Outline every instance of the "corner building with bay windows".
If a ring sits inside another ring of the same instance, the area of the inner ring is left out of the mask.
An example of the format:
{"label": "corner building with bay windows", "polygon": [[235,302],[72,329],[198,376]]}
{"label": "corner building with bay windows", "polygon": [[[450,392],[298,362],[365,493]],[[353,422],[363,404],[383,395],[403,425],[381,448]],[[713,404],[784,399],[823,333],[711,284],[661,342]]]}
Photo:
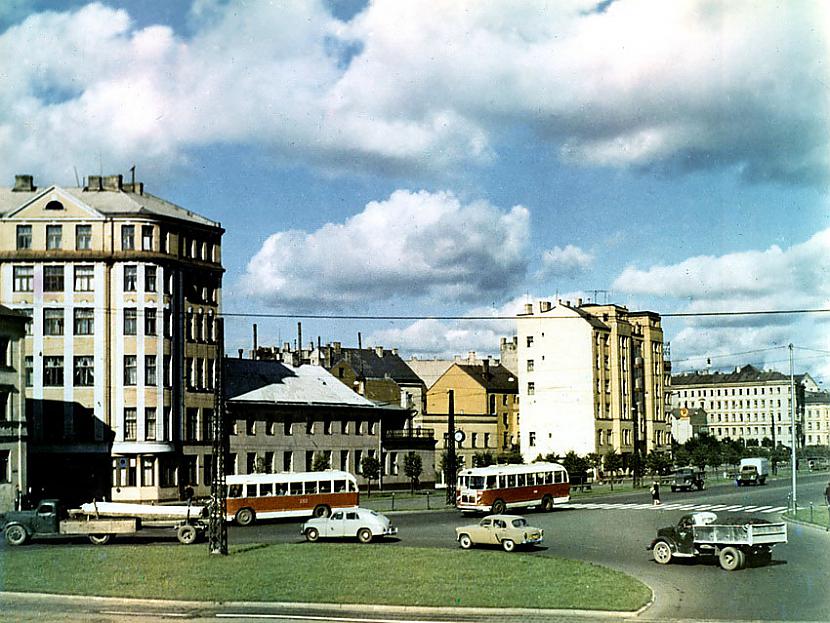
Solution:
{"label": "corner building with bay windows", "polygon": [[72,501],[88,501],[92,496],[121,501],[159,501],[180,498],[184,487],[192,485],[198,494],[206,494],[210,487],[198,478],[211,454],[210,431],[214,407],[214,371],[220,355],[215,326],[221,300],[221,225],[146,192],[140,182],[125,183],[122,176],[90,176],[84,188],[36,187],[32,176],[17,175],[14,188],[0,188],[0,303],[32,317],[24,343],[24,358],[29,449],[29,480],[33,496],[56,496]]}

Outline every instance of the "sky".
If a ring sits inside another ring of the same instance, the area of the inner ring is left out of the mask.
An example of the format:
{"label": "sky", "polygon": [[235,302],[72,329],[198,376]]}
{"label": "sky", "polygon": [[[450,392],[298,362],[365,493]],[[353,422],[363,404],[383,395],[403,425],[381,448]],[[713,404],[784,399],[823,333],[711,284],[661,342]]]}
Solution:
{"label": "sky", "polygon": [[39,185],[76,186],[76,176],[136,172],[146,190],[222,223],[227,349],[250,348],[255,321],[261,345],[295,341],[300,320],[304,342],[320,340],[399,348],[403,356],[441,357],[473,351],[498,355],[499,338],[515,333],[514,316],[527,301],[583,299],[661,313],[675,371],[754,365],[789,371],[787,344],[794,343],[795,369],[830,381],[830,313],[676,316],[700,313],[830,309],[830,45],[830,6],[823,2],[579,0],[536,1],[437,0],[404,2],[223,0],[159,1],[4,0],[0,5],[0,184],[12,185],[15,173],[31,173]]}

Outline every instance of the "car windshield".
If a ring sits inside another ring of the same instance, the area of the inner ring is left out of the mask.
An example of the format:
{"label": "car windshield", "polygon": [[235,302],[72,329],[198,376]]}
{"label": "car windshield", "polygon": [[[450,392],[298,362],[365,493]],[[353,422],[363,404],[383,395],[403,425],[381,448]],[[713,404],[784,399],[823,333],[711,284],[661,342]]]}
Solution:
{"label": "car windshield", "polygon": [[520,528],[525,527],[528,525],[526,520],[523,518],[518,518],[513,520],[512,519],[512,523],[513,527]]}

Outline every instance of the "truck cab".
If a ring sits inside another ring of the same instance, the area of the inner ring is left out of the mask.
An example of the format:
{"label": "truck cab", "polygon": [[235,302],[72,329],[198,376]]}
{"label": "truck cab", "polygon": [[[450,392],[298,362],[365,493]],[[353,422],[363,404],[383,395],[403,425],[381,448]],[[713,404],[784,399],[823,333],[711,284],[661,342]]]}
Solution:
{"label": "truck cab", "polygon": [[6,513],[0,520],[0,529],[5,530],[7,540],[11,539],[13,541],[21,539],[26,540],[32,536],[59,535],[60,519],[67,514],[59,501],[54,499],[47,499],[39,502],[36,508],[31,510],[13,511]]}

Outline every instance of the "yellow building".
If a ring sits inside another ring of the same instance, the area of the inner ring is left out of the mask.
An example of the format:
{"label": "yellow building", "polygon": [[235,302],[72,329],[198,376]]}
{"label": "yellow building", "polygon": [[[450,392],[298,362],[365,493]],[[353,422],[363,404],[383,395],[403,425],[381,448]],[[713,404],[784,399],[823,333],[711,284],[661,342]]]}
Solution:
{"label": "yellow building", "polygon": [[93,494],[116,500],[158,500],[178,498],[186,485],[193,485],[199,493],[206,493],[211,449],[209,433],[214,406],[213,382],[218,350],[215,319],[220,306],[222,273],[220,246],[223,230],[219,224],[145,192],[141,183],[124,183],[122,176],[90,176],[84,188],[36,187],[32,176],[20,175],[13,188],[0,188],[0,302],[34,318],[25,345],[27,408],[30,417],[29,480],[36,493],[83,498]]}
{"label": "yellow building", "polygon": [[[449,406],[449,390],[453,391],[455,431],[463,431],[465,440],[457,443],[457,455],[460,465],[471,467],[475,453],[488,452],[495,457],[499,454],[511,451],[518,442],[518,383],[513,373],[503,367],[485,360],[481,365],[453,363],[435,382],[427,391],[427,404],[424,425],[435,430],[437,439],[443,439],[436,449],[436,469],[441,467],[441,454],[446,451],[448,441],[447,434]],[[443,483],[443,475],[438,474],[438,479]]]}

